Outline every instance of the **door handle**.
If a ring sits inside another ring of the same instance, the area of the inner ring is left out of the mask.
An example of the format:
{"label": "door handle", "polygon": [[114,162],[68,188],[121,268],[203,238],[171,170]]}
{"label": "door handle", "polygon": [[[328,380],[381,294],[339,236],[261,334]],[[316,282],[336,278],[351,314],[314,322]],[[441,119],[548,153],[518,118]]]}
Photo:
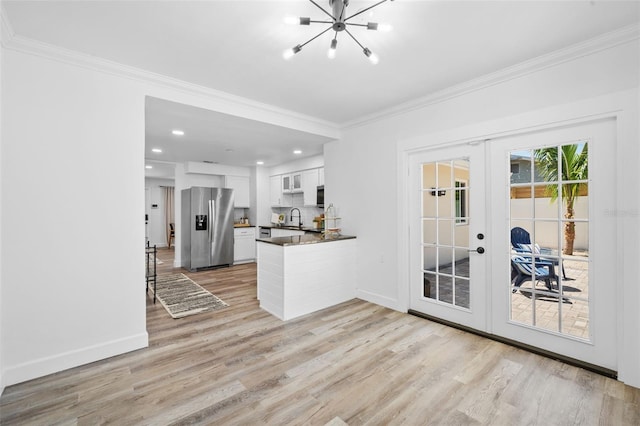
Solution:
{"label": "door handle", "polygon": [[477,252],[479,254],[483,254],[485,251],[484,247],[481,247],[481,246],[474,249],[469,249],[468,252]]}

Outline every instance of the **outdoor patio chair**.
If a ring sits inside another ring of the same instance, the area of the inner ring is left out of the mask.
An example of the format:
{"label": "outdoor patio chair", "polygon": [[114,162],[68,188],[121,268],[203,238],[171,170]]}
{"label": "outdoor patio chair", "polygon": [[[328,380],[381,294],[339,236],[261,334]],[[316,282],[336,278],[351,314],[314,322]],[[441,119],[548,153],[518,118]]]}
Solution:
{"label": "outdoor patio chair", "polygon": [[[536,257],[536,263],[540,263],[542,261],[552,262],[554,266],[559,265],[559,260],[554,258],[544,258],[545,254],[549,255],[552,252],[548,249],[540,248],[539,244],[532,244],[531,241],[529,232],[520,227],[515,227],[511,229],[511,243],[514,250],[519,253],[530,253],[544,256],[542,257]],[[561,266],[563,279],[568,280],[565,273],[564,264]]]}
{"label": "outdoor patio chair", "polygon": [[548,290],[554,290],[551,281],[555,279],[556,283],[558,279],[552,262],[543,260],[537,260],[533,261],[531,257],[512,256],[511,261],[512,271],[511,276],[513,286],[514,284],[513,292],[515,293],[525,280],[533,282],[535,274],[535,281],[544,281]]}

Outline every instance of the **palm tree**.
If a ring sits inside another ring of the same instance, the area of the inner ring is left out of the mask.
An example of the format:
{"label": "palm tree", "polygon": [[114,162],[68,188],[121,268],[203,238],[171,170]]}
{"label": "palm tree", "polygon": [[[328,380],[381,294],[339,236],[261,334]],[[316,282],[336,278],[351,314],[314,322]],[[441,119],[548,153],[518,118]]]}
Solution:
{"label": "palm tree", "polygon": [[[560,175],[562,182],[561,197],[566,207],[564,216],[567,221],[564,226],[564,236],[565,242],[562,253],[566,255],[572,255],[574,246],[575,234],[574,209],[574,203],[581,187],[585,186],[584,182],[588,177],[588,145],[584,143],[535,150],[534,155],[536,161],[535,165],[537,173],[546,182],[557,182]],[[551,198],[552,203],[558,199],[560,184],[554,183],[547,186],[547,193]],[[560,161],[557,160],[560,151]]]}

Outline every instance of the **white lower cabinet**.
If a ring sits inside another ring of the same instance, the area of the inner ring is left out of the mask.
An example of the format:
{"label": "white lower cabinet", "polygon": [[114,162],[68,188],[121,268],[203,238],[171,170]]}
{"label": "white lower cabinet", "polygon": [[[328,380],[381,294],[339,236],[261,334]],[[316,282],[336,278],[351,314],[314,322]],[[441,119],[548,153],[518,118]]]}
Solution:
{"label": "white lower cabinet", "polygon": [[245,228],[234,228],[234,264],[254,262],[256,258],[256,227],[247,227]]}

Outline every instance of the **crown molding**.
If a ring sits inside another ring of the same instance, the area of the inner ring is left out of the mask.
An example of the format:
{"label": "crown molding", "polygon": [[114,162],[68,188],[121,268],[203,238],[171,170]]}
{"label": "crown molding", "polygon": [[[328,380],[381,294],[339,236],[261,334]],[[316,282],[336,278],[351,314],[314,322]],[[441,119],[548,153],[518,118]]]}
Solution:
{"label": "crown molding", "polygon": [[[318,134],[336,139],[340,138],[340,128],[338,124],[317,118],[238,96],[156,73],[53,45],[18,35],[13,32],[8,21],[2,12],[2,25],[7,34],[3,34],[2,45],[6,49],[37,56],[56,61],[145,83],[159,86],[163,88],[175,90],[188,94],[226,102],[233,107],[247,108],[260,112],[308,124],[315,128]],[[298,130],[310,132],[309,130],[300,129]]]}
{"label": "crown molding", "polygon": [[400,115],[435,104],[443,102],[476,91],[541,71],[545,69],[578,59],[623,44],[640,39],[640,25],[634,24],[570,46],[520,63],[503,69],[447,88],[433,93],[357,119],[340,124],[342,130],[359,127],[378,120]]}

